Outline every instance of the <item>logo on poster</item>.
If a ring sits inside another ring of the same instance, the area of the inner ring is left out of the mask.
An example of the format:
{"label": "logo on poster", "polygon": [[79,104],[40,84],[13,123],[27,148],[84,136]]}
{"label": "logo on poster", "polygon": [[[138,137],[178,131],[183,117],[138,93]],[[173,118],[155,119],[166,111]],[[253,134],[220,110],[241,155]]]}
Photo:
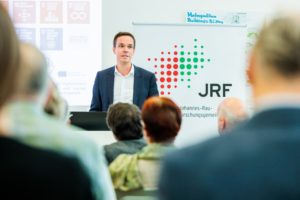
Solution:
{"label": "logo on poster", "polygon": [[160,95],[169,95],[180,86],[189,89],[192,87],[192,83],[193,79],[197,77],[201,71],[205,69],[210,64],[211,60],[207,55],[205,45],[196,38],[193,39],[192,50],[187,47],[189,45],[178,44],[174,44],[174,49],[170,50],[161,50],[159,56],[152,58],[147,58],[147,60],[154,68],[158,86],[160,91]]}

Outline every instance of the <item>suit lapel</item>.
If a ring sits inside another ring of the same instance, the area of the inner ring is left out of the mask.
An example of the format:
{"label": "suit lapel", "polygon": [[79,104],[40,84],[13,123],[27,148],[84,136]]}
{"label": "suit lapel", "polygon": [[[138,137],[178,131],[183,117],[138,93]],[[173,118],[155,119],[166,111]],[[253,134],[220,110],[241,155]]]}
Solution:
{"label": "suit lapel", "polygon": [[134,68],[135,66],[134,73],[134,85],[133,98],[133,102],[135,105],[139,105],[140,97],[139,99],[140,95],[141,94],[139,94],[141,90],[138,88],[141,87],[142,83],[142,76],[141,76],[139,68],[138,69],[135,65]]}
{"label": "suit lapel", "polygon": [[114,67],[112,67],[110,71],[107,73],[106,80],[106,88],[109,104],[109,105],[113,103],[113,99],[114,87]]}

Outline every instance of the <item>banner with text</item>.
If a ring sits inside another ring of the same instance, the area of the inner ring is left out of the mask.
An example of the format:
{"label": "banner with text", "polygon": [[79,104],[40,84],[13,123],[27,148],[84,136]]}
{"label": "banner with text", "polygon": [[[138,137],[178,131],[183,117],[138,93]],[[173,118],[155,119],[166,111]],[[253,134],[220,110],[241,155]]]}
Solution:
{"label": "banner with text", "polygon": [[226,97],[233,96],[246,100],[246,89],[247,85],[245,76],[247,32],[246,26],[230,26],[218,25],[214,26],[181,24],[134,24],[134,32],[138,44],[135,55],[134,63],[147,69],[155,73],[160,94],[171,97],[174,101],[180,105],[183,115],[183,122],[181,131],[176,141],[178,145],[192,143],[213,136],[217,135],[217,123],[216,112],[218,104]]}

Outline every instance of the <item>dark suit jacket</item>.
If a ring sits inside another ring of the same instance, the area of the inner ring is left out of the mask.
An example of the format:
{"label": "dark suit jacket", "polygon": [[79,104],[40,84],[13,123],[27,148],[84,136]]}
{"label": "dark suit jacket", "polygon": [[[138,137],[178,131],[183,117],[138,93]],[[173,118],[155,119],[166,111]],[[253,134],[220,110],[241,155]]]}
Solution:
{"label": "dark suit jacket", "polygon": [[77,200],[81,200],[94,199],[91,192],[90,180],[83,170],[82,167],[77,159],[63,156],[53,152],[44,150],[37,149],[30,147],[8,138],[0,137],[0,199],[10,199],[51,200],[64,200],[68,199]]}
{"label": "dark suit jacket", "polygon": [[142,148],[146,146],[146,143],[144,139],[142,138],[140,139],[128,140],[120,141],[113,143],[109,145],[105,145],[104,148],[106,158],[109,164],[121,154],[134,154],[141,150]]}
{"label": "dark suit jacket", "polygon": [[[114,72],[115,68],[114,66],[107,69],[98,72],[96,76],[93,88],[93,95],[91,104],[90,111],[107,111],[109,106],[109,105],[113,103],[114,87]],[[152,73],[146,70],[136,66],[134,66],[134,82],[133,103],[141,108],[145,100],[149,97],[158,95],[158,91],[156,81],[155,75]]]}
{"label": "dark suit jacket", "polygon": [[162,174],[159,185],[161,200],[188,200],[192,199],[215,200],[232,200],[236,199],[249,200],[300,199],[300,109],[276,108],[278,109],[268,110],[257,114],[247,122],[226,135],[180,150],[171,154],[166,157],[163,163]]}

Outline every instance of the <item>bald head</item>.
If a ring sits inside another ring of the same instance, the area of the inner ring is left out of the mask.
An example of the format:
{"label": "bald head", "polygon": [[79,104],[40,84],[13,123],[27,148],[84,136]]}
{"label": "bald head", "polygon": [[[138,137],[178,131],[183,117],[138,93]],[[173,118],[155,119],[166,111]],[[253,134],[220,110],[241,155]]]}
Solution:
{"label": "bald head", "polygon": [[244,104],[240,99],[232,97],[228,97],[221,102],[218,107],[217,113],[218,119],[218,130],[220,134],[231,129],[235,126],[240,122],[246,119],[248,116],[245,105]]}
{"label": "bald head", "polygon": [[46,87],[47,79],[47,66],[45,58],[43,54],[35,47],[29,44],[23,43],[20,45],[21,53],[21,66],[19,78],[19,90],[18,94],[25,95],[30,95],[37,96],[42,95]]}

